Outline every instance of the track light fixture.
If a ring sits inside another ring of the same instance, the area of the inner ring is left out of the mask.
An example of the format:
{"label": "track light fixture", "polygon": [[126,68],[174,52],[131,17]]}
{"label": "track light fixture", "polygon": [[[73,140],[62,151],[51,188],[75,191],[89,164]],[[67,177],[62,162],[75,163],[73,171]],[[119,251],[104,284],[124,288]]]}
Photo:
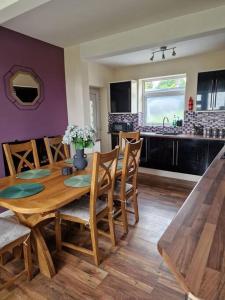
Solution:
{"label": "track light fixture", "polygon": [[175,51],[176,47],[167,48],[167,46],[161,46],[160,49],[152,52],[152,56],[150,58],[151,61],[153,61],[155,56],[155,53],[157,53],[161,52],[162,54],[162,59],[165,60],[165,52],[168,51],[172,50],[172,56],[176,56],[176,52]]}

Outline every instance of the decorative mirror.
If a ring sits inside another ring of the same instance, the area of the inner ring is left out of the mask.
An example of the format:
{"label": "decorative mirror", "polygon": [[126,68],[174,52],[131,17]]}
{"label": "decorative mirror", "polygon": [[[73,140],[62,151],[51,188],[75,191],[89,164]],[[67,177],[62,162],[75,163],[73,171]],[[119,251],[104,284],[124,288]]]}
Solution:
{"label": "decorative mirror", "polygon": [[43,100],[43,84],[40,78],[31,68],[19,66],[13,66],[10,70],[5,76],[5,88],[6,94],[9,100],[20,109],[29,109],[27,110],[37,109]]}

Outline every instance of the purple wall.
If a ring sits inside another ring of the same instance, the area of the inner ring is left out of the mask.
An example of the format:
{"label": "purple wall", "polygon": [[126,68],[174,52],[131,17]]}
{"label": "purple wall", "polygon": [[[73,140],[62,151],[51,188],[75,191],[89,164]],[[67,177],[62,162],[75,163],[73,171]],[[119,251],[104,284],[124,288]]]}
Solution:
{"label": "purple wall", "polygon": [[[12,141],[16,139],[21,140],[52,135],[64,134],[63,133],[67,124],[67,111],[65,85],[64,60],[64,50],[60,48],[1,27],[0,28],[0,81],[0,144]],[[3,77],[14,64],[32,68],[40,77],[44,84],[44,100],[37,110],[20,110],[9,101],[5,94]],[[0,149],[0,177],[4,176],[4,167],[1,146]]]}

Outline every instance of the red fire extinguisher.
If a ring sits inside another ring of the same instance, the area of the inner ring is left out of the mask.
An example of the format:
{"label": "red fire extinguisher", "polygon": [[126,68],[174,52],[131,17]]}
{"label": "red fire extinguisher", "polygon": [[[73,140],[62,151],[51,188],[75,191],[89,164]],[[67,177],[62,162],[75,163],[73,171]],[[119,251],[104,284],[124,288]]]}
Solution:
{"label": "red fire extinguisher", "polygon": [[193,99],[194,98],[190,97],[188,103],[188,107],[189,111],[193,111]]}

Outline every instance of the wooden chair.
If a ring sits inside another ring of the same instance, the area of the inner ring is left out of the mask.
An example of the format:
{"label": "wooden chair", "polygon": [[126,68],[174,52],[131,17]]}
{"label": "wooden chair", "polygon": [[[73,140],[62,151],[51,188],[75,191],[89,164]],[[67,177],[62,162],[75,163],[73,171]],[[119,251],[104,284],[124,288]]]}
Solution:
{"label": "wooden chair", "polygon": [[120,131],[119,134],[119,142],[120,152],[123,153],[124,153],[125,146],[127,142],[129,142],[133,143],[138,141],[139,139],[140,141],[140,133],[139,131],[127,132]]}
{"label": "wooden chair", "polygon": [[[56,240],[57,250],[60,251],[63,246],[76,250],[94,257],[94,261],[97,266],[100,262],[100,258],[98,246],[98,233],[110,238],[114,247],[116,243],[113,218],[113,194],[115,179],[118,155],[119,148],[115,148],[114,150],[108,153],[99,153],[97,152],[93,154],[93,165],[90,195],[83,197],[64,207],[59,210],[59,216],[56,220]],[[92,250],[77,246],[73,244],[61,241],[61,220],[65,220],[85,225],[89,227],[91,236],[92,246]],[[99,221],[106,218],[108,218],[107,220],[109,224],[109,233],[97,229],[97,225]],[[103,195],[107,195],[106,199],[102,200],[98,199]]]}
{"label": "wooden chair", "polygon": [[[122,221],[113,221],[117,224],[122,225],[125,233],[129,232],[128,231],[128,226],[127,213],[131,213],[135,215],[135,223],[139,222],[139,217],[137,197],[138,192],[137,189],[137,181],[138,169],[143,139],[141,139],[134,143],[127,142],[125,148],[122,169],[122,173],[120,179],[115,182],[115,186],[114,195],[115,204],[119,204],[115,212],[114,216],[115,220],[118,215],[122,216]],[[134,210],[132,211],[127,208],[127,204],[130,199]]]}
{"label": "wooden chair", "polygon": [[15,275],[2,285],[0,286],[0,290],[1,290],[8,287],[12,284],[21,276],[25,274],[27,274],[28,281],[32,279],[32,262],[31,255],[30,234],[31,230],[23,225],[12,222],[5,218],[0,217],[0,226],[1,230],[0,241],[0,254],[1,256],[8,251],[11,252],[13,251],[15,247],[23,245],[24,261],[25,265],[25,269],[21,272],[20,273]]}
{"label": "wooden chair", "polygon": [[[35,140],[31,140],[31,141],[23,143],[13,144],[3,144],[3,147],[10,174],[12,176],[23,171],[24,168],[29,169],[39,168],[40,166],[37,149]],[[18,161],[18,165],[16,168],[13,158]],[[33,155],[33,162],[29,160]]]}
{"label": "wooden chair", "polygon": [[70,155],[68,145],[62,144],[62,136],[57,136],[59,137],[55,137],[51,138],[45,137],[44,140],[47,152],[49,163],[51,164],[60,160],[70,159]]}

